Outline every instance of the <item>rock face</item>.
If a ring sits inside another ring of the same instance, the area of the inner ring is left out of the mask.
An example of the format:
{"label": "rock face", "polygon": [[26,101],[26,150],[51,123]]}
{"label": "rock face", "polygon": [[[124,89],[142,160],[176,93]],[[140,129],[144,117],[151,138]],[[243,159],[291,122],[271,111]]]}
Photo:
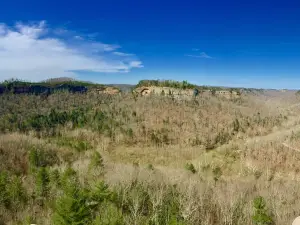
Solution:
{"label": "rock face", "polygon": [[13,89],[13,93],[16,94],[29,93],[30,91],[30,87],[25,86],[23,87],[14,87]]}
{"label": "rock face", "polygon": [[145,88],[141,90],[140,93],[142,96],[147,96],[151,94],[151,93],[150,89],[146,88]]}
{"label": "rock face", "polygon": [[292,225],[300,225],[300,216],[298,217],[293,221]]}
{"label": "rock face", "polygon": [[228,99],[239,98],[240,96],[238,92],[234,91],[231,91],[224,90],[220,91],[216,91],[216,95],[221,96],[219,97],[224,97]]}
{"label": "rock face", "polygon": [[135,89],[135,92],[141,95],[142,96],[147,96],[151,94],[161,95],[165,95],[182,96],[193,96],[194,92],[193,89],[187,89],[183,90],[175,88],[165,87],[158,87],[152,86],[150,87],[140,87]]}
{"label": "rock face", "polygon": [[107,94],[112,95],[120,93],[120,90],[116,88],[112,87],[104,87],[100,89],[97,89],[97,92],[100,94]]}
{"label": "rock face", "polygon": [[[142,86],[144,87],[139,87],[134,90],[135,92],[141,96],[147,96],[151,94],[160,95],[164,95],[166,96],[171,95],[175,97],[187,97],[189,98],[195,95],[195,89],[181,89],[169,87],[164,87],[148,86],[150,87]],[[239,98],[241,94],[235,91],[221,90],[223,91],[215,91],[215,95],[221,97],[223,97],[228,99],[232,99]],[[203,91],[198,91],[198,95],[205,96],[213,95],[211,90],[201,90]]]}

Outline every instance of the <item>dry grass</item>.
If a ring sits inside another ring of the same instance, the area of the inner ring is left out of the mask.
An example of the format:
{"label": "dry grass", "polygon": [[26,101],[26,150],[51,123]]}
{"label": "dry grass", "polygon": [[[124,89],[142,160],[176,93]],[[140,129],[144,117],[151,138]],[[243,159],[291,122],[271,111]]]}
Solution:
{"label": "dry grass", "polygon": [[127,165],[115,165],[107,174],[106,178],[108,183],[119,186],[121,185],[130,186],[131,182],[137,179],[144,185],[153,184],[162,185],[166,183],[176,184],[184,195],[180,201],[183,213],[192,224],[252,224],[252,207],[251,202],[254,197],[259,195],[264,196],[267,200],[268,206],[274,214],[275,224],[291,224],[292,220],[299,214],[299,204],[298,200],[300,191],[296,181],[290,180],[283,182],[279,179],[268,181],[265,176],[258,180],[254,179],[250,179],[243,181],[243,179],[225,180],[221,180],[216,186],[212,182],[201,179],[196,175],[192,175],[183,170],[171,170],[164,168],[160,168],[150,172],[142,168],[137,168]]}
{"label": "dry grass", "polygon": [[[15,175],[23,177],[22,183],[30,197],[34,192],[35,178],[29,171],[30,163],[28,154],[33,147],[54,152],[59,160],[48,167],[50,171],[57,169],[62,172],[70,165],[77,171],[81,183],[92,185],[96,180],[103,179],[113,189],[122,194],[124,202],[132,202],[132,207],[124,217],[125,224],[149,224],[138,206],[145,200],[140,192],[131,186],[139,184],[148,195],[153,210],[152,219],[158,217],[159,207],[164,204],[171,187],[176,186],[179,207],[178,216],[183,218],[186,224],[219,225],[252,224],[253,207],[252,200],[259,195],[264,197],[275,224],[291,224],[292,220],[300,214],[298,199],[300,192],[298,182],[300,168],[298,164],[300,153],[294,150],[300,144],[300,137],[298,133],[300,120],[297,114],[296,100],[289,95],[271,96],[245,96],[241,99],[232,101],[213,97],[200,97],[195,100],[181,100],[164,97],[151,97],[134,99],[131,95],[117,96],[98,96],[93,93],[78,95],[63,94],[50,96],[48,101],[43,101],[34,96],[1,96],[0,119],[1,123],[0,148],[0,170],[6,170]],[[37,131],[33,129],[24,131],[18,129],[18,125],[35,113],[47,115],[53,107],[60,111],[69,111],[80,107],[86,108],[87,122],[81,127],[74,127],[71,122],[55,127],[57,134],[48,136],[49,130]],[[0,207],[0,219],[6,224],[12,224],[32,214],[31,208],[35,208],[38,224],[51,224],[52,208],[48,205],[37,205],[36,199],[21,206],[14,212]],[[90,163],[95,151],[101,153],[104,163],[103,168],[90,170]],[[106,113],[105,123],[93,118],[97,109]],[[185,168],[186,163],[192,163],[195,167],[195,174]],[[101,123],[105,127],[101,130],[94,128]],[[238,126],[234,124],[238,119]]]}

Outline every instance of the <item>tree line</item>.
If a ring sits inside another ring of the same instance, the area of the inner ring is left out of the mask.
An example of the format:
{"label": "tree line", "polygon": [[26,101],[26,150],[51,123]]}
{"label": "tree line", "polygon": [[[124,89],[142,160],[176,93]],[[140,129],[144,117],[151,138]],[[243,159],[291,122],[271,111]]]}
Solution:
{"label": "tree line", "polygon": [[59,91],[66,91],[74,93],[83,93],[87,92],[88,89],[84,82],[77,81],[73,81],[58,83],[53,84],[49,83],[35,83],[18,80],[13,79],[11,80],[7,80],[1,83],[0,84],[0,94],[8,93],[19,94],[40,94],[45,93],[50,94]]}

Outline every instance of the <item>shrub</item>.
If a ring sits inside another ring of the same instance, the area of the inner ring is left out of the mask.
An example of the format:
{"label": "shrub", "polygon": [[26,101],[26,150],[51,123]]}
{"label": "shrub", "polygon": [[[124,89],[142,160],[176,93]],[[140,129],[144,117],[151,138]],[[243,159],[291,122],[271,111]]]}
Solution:
{"label": "shrub", "polygon": [[36,219],[35,221],[34,217],[30,216],[26,216],[23,220],[16,224],[19,225],[26,225],[31,224],[29,225],[33,224],[36,224]]}
{"label": "shrub", "polygon": [[147,167],[147,169],[152,170],[154,170],[154,166],[152,164],[148,164]]}
{"label": "shrub", "polygon": [[220,178],[222,176],[222,172],[221,168],[217,166],[218,167],[216,167],[212,170],[214,178],[214,181],[217,182]]}
{"label": "shrub", "polygon": [[38,196],[45,197],[48,195],[49,188],[49,184],[50,180],[48,169],[44,167],[43,167],[39,169],[36,176],[36,184],[37,192]]}
{"label": "shrub", "polygon": [[[28,197],[25,189],[22,184],[20,177],[16,176],[9,177],[7,173],[4,171],[0,171],[0,208],[2,212],[3,208],[10,210],[12,214],[16,214],[17,212],[22,211],[24,206],[26,205]],[[2,216],[0,212],[0,223],[1,225]]]}
{"label": "shrub", "polygon": [[59,159],[55,151],[51,151],[47,150],[48,151],[41,149],[42,150],[35,148],[37,147],[33,147],[29,152],[29,159],[31,173],[32,172],[36,171],[37,168],[42,167],[51,166],[59,162]]}
{"label": "shrub", "polygon": [[236,118],[233,123],[233,131],[235,132],[239,132],[240,130],[240,124],[238,119]]}
{"label": "shrub", "polygon": [[8,175],[5,171],[0,171],[0,204],[3,206],[8,207],[10,203],[10,201],[8,193],[8,186],[9,182]]}
{"label": "shrub", "polygon": [[99,215],[96,218],[93,223],[93,225],[125,225],[124,218],[121,210],[114,204],[110,202],[105,202],[101,208],[100,211]]}
{"label": "shrub", "polygon": [[59,173],[58,169],[54,169],[54,170],[50,172],[50,182],[54,185],[60,186],[60,171]]}
{"label": "shrub", "polygon": [[100,153],[96,151],[95,150],[91,158],[91,160],[89,165],[89,169],[96,168],[103,168],[103,166],[104,168],[103,159]]}
{"label": "shrub", "polygon": [[58,138],[57,143],[60,146],[66,146],[76,150],[78,152],[82,152],[87,150],[92,149],[92,145],[88,142],[83,140],[77,139],[70,137],[64,137],[62,138]]}
{"label": "shrub", "polygon": [[169,137],[169,130],[165,128],[161,128],[163,129],[156,130],[152,130],[149,132],[150,136],[151,143],[157,145],[155,146],[160,147],[164,145],[168,145],[171,144],[171,140],[172,141]]}
{"label": "shrub", "polygon": [[127,132],[126,132],[128,137],[132,139],[134,135],[132,128],[128,128]]}
{"label": "shrub", "polygon": [[21,206],[25,204],[27,200],[27,194],[25,189],[22,184],[21,178],[16,176],[13,176],[9,181],[7,185],[6,192],[8,196],[8,198],[10,202],[11,209],[12,209],[15,211],[19,211]]}
{"label": "shrub", "polygon": [[215,139],[214,143],[216,144],[220,143],[219,144],[223,145],[227,143],[231,140],[231,136],[227,131],[223,130],[222,130],[219,132],[218,133]]}
{"label": "shrub", "polygon": [[268,210],[266,208],[266,203],[263,197],[259,196],[255,198],[253,202],[254,211],[254,215],[253,215],[252,219],[254,223],[254,224],[259,225],[270,225],[274,224],[272,217],[268,214]]}
{"label": "shrub", "polygon": [[214,97],[216,95],[216,91],[217,90],[213,89],[212,88],[211,93]]}
{"label": "shrub", "polygon": [[41,164],[38,152],[35,148],[33,149],[31,149],[29,153],[29,158],[30,168],[31,172],[35,172],[33,171],[35,170],[37,166],[38,168]]}
{"label": "shrub", "polygon": [[254,173],[255,178],[258,179],[261,177],[262,173],[261,171],[256,170]]}
{"label": "shrub", "polygon": [[185,169],[189,170],[190,171],[194,174],[197,172],[193,164],[191,163],[187,163],[185,167]]}
{"label": "shrub", "polygon": [[90,192],[89,194],[89,198],[92,203],[93,201],[93,205],[97,205],[98,206],[103,202],[106,200],[113,200],[113,193],[109,191],[108,187],[107,183],[106,185],[103,181],[101,181],[97,183]]}
{"label": "shrub", "polygon": [[67,167],[60,177],[60,181],[62,188],[65,192],[68,192],[69,187],[72,192],[73,188],[78,186],[78,179],[76,171],[72,168],[71,167]]}
{"label": "shrub", "polygon": [[152,218],[156,219],[155,220],[151,220],[156,224],[160,224],[179,225],[184,225],[185,223],[182,217],[181,216],[180,207],[180,195],[176,188],[172,186],[168,186],[164,193],[163,198],[160,205],[152,214]]}
{"label": "shrub", "polygon": [[[62,188],[61,175],[58,169],[53,169],[55,170],[49,171],[49,184],[47,186],[48,189],[46,190],[49,192],[45,192],[48,194],[47,197],[50,200],[55,200],[60,193],[59,190]],[[52,204],[52,201],[51,202]]]}

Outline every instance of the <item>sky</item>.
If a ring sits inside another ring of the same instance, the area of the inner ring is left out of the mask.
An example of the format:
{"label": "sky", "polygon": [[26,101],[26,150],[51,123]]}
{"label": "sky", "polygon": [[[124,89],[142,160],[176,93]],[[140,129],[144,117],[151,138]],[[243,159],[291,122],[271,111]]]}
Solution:
{"label": "sky", "polygon": [[299,89],[300,82],[300,1],[230,1],[188,1],[142,1],[104,0],[66,1],[15,0],[13,1],[0,1],[0,80],[15,78],[33,81],[40,81],[52,77],[69,77],[101,83],[119,83],[133,84],[142,79],[161,79],[184,80],[200,85],[216,85],[238,87],[271,88],[282,88]]}

